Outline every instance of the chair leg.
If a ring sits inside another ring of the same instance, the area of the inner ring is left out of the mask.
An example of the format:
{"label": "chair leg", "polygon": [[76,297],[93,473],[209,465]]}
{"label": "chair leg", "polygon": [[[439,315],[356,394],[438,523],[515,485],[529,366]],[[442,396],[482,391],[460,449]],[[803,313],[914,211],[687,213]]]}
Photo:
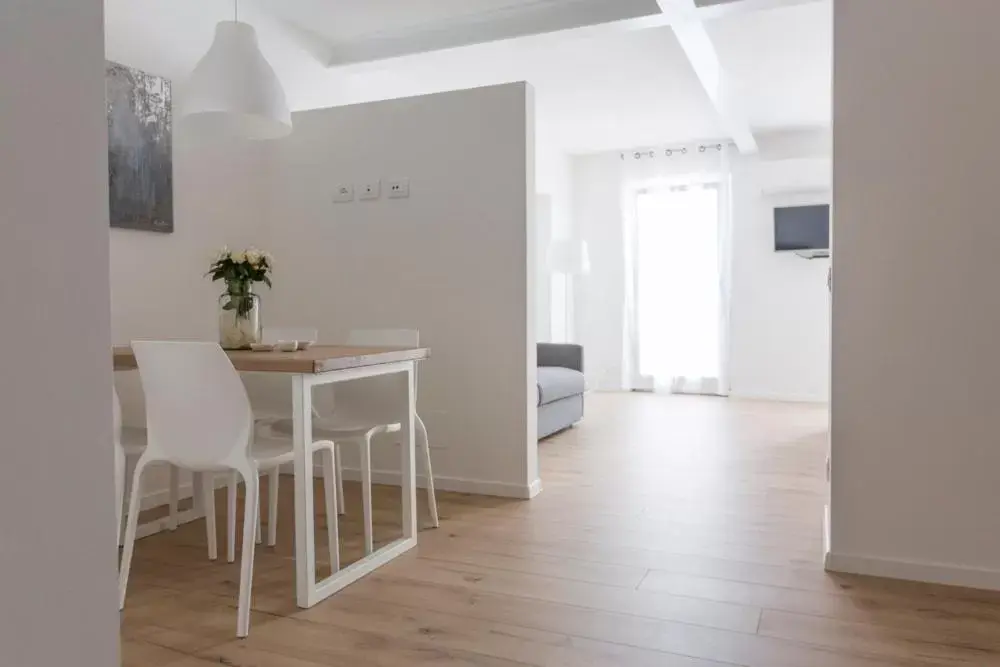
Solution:
{"label": "chair leg", "polygon": [[417,447],[422,450],[424,457],[426,480],[426,487],[431,524],[435,528],[439,527],[438,507],[437,507],[429,444],[425,426],[418,415],[415,419]]}
{"label": "chair leg", "polygon": [[133,474],[129,504],[127,514],[124,548],[119,573],[119,606],[120,610],[124,608],[128,581],[133,554],[139,515],[139,505],[142,475],[147,464],[145,460],[140,457]]}
{"label": "chair leg", "polygon": [[122,496],[123,500],[122,507],[126,512],[122,516],[122,523],[120,523],[119,535],[121,540],[126,527],[125,522],[127,521],[127,507],[124,503],[131,498],[131,492],[134,474],[138,458],[126,456],[124,460],[124,487]]}
{"label": "chair leg", "polygon": [[237,502],[237,496],[239,480],[239,474],[235,471],[230,473],[227,485],[227,559],[229,563],[235,563],[236,524]]}
{"label": "chair leg", "polygon": [[339,526],[337,482],[334,448],[321,450],[327,529],[332,574],[340,571],[339,535]]}
{"label": "chair leg", "polygon": [[276,467],[269,472],[269,480],[268,499],[269,503],[268,514],[268,546],[276,546],[277,536],[278,510],[278,501],[280,474],[280,469]]}
{"label": "chair leg", "polygon": [[366,434],[364,438],[359,441],[360,447],[361,471],[362,480],[363,514],[365,537],[365,554],[370,555],[373,551],[372,493],[371,474],[371,434]]}
{"label": "chair leg", "polygon": [[175,531],[178,527],[179,499],[180,494],[179,485],[179,470],[176,466],[170,465],[169,468],[169,517],[168,526],[171,531]]}
{"label": "chair leg", "polygon": [[208,553],[209,559],[213,561],[218,558],[216,514],[215,503],[215,484],[214,475],[210,473],[202,474],[203,480],[201,492],[204,499],[206,527],[206,534],[208,546]]}
{"label": "chair leg", "polygon": [[339,445],[335,445],[334,449],[334,453],[336,469],[337,501],[339,514],[346,514],[346,506],[344,498],[343,475],[341,452]]}
{"label": "chair leg", "polygon": [[252,469],[243,472],[245,487],[244,521],[239,597],[238,606],[237,636],[241,638],[247,637],[249,632],[254,553],[255,547],[254,528],[257,523],[259,512],[259,479],[257,471]]}
{"label": "chair leg", "polygon": [[116,445],[114,455],[115,492],[116,506],[116,545],[121,547],[123,530],[122,525],[124,514],[125,486],[126,464],[125,459],[125,455],[122,449]]}

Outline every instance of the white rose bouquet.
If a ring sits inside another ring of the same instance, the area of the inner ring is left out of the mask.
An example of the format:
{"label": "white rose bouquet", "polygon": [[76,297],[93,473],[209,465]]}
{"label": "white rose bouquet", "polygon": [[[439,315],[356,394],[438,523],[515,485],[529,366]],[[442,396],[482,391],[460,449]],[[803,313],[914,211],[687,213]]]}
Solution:
{"label": "white rose bouquet", "polygon": [[243,251],[233,252],[224,247],[212,263],[207,274],[214,281],[225,281],[227,288],[228,302],[222,307],[226,310],[236,310],[237,317],[246,317],[253,305],[251,297],[253,284],[261,282],[272,287],[271,276],[274,261],[270,254],[252,247]]}

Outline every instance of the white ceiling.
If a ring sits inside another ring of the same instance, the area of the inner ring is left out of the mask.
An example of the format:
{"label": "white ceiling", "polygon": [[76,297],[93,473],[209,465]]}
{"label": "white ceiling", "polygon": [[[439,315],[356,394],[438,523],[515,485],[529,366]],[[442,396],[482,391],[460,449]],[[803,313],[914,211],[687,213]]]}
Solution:
{"label": "white ceiling", "polygon": [[718,137],[721,129],[713,107],[668,26],[636,32],[615,32],[595,37],[537,38],[495,43],[398,59],[389,66],[348,75],[343,92],[354,102],[506,82],[527,80],[535,87],[537,132],[540,142],[571,152],[590,152],[653,143],[683,141],[695,137]]}
{"label": "white ceiling", "polygon": [[[517,6],[581,2],[593,7],[598,0],[255,0],[242,0],[239,16],[258,27],[262,49],[283,81],[292,109],[311,108],[521,80],[536,86],[538,139],[548,146],[575,153],[724,137],[724,132],[714,109],[670,28],[570,30],[396,58],[375,63],[329,68],[322,62],[323,42],[416,29],[425,32],[431,27]],[[760,11],[731,13],[706,24],[752,128],[763,129],[828,125],[830,121],[832,50],[831,0],[820,0],[806,4]],[[232,17],[232,0],[106,0],[107,57],[182,81],[209,45],[215,22]],[[649,4],[643,0],[612,0],[628,4],[633,12]],[[300,28],[306,26],[322,36],[314,44]]]}
{"label": "white ceiling", "polygon": [[832,105],[832,1],[825,1],[779,9],[736,15],[709,22],[708,29],[724,66],[739,88],[738,96],[753,128],[768,129],[807,126],[827,126],[831,123]]}

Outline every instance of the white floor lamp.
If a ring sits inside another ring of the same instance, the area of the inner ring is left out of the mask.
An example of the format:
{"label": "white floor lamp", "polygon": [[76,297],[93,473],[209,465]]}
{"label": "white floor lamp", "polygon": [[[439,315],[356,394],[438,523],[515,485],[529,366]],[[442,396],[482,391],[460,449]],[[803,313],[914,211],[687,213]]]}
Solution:
{"label": "white floor lamp", "polygon": [[[554,240],[549,253],[549,265],[553,274],[563,276],[563,323],[562,342],[572,342],[575,334],[573,324],[575,312],[575,306],[574,277],[588,274],[590,270],[590,261],[587,243],[581,239],[567,238]],[[553,324],[556,320],[555,313],[553,313]]]}

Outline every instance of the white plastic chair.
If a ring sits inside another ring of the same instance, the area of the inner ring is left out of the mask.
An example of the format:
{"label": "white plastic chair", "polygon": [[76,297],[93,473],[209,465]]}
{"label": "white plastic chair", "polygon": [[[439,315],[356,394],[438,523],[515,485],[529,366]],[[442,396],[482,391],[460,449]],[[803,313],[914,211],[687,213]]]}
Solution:
{"label": "white plastic chair", "polygon": [[[242,381],[225,354],[217,343],[140,341],[132,343],[146,397],[147,409],[148,445],[135,466],[119,585],[120,607],[124,607],[128,579],[134,547],[142,476],[147,466],[158,461],[194,471],[210,473],[236,471],[246,483],[243,545],[236,635],[246,637],[249,631],[251,590],[254,549],[254,529],[259,508],[258,460],[270,463],[288,449],[286,443],[260,443],[255,441],[251,408]],[[210,475],[205,475],[204,493],[210,553],[215,551],[214,490]],[[327,511],[336,516],[336,495],[332,483],[327,485]],[[324,443],[327,450],[327,480],[333,483],[332,443]],[[337,544],[337,521],[331,521],[329,533],[332,547]],[[340,550],[332,548],[333,555]]]}
{"label": "white plastic chair", "polygon": [[[366,553],[371,553],[373,549],[371,485],[371,444],[374,436],[401,431],[400,423],[387,423],[394,418],[394,406],[384,398],[392,395],[387,388],[376,386],[386,382],[386,378],[375,378],[365,381],[368,385],[346,383],[334,386],[334,411],[328,416],[321,417],[313,432],[337,442],[354,443],[360,448]],[[374,330],[351,330],[346,343],[353,346],[394,347],[418,347],[420,343],[419,331],[407,329],[378,329]],[[414,414],[414,433],[417,451],[423,454],[429,512],[432,526],[438,528],[439,522],[428,437],[425,425],[419,415]],[[418,386],[416,370],[414,380],[415,401]]]}
{"label": "white plastic chair", "polygon": [[[344,505],[339,449],[343,445],[357,445],[360,453],[366,555],[373,552],[371,461],[371,445],[375,436],[398,432],[402,426],[395,419],[394,405],[385,398],[392,395],[383,378],[370,378],[364,380],[333,385],[333,409],[328,415],[314,410],[313,433],[325,439],[333,440],[337,446],[338,502],[342,509]],[[419,332],[415,330],[352,330],[348,337],[347,345],[382,347],[419,347]],[[431,524],[438,528],[439,523],[428,438],[426,428],[419,415],[415,415],[415,437],[417,450],[423,454],[427,483],[427,492]],[[292,421],[288,417],[271,421],[270,426],[273,433],[287,436],[291,433]]]}
{"label": "white plastic chair", "polygon": [[[120,400],[116,387],[112,384],[113,394],[113,426],[117,531],[116,544],[121,545],[124,528],[123,515],[125,497],[130,494],[131,480],[131,470],[146,448],[146,434],[144,429],[123,427]],[[179,480],[176,468],[170,467],[169,508],[170,506],[170,530],[176,529],[179,499]]]}
{"label": "white plastic chair", "polygon": [[[280,452],[266,460],[260,460],[259,470],[266,473],[268,477],[268,497],[269,501],[268,522],[268,546],[275,546],[277,539],[277,516],[280,479],[280,465],[292,461],[292,450],[286,447],[286,451]],[[230,475],[227,485],[227,558],[230,563],[235,562],[236,508],[239,477],[235,472]],[[262,342],[272,344],[282,341],[300,340],[317,341],[318,330],[314,328],[271,328],[265,327],[262,331]],[[262,543],[260,514],[258,510],[258,519],[256,529],[256,543]],[[337,481],[336,486],[339,506],[342,507],[343,499],[342,485]],[[331,558],[339,563],[339,555],[331,554]],[[322,449],[324,440],[313,445],[319,444]],[[339,467],[336,474],[339,481]],[[335,461],[337,455],[334,450]]]}

